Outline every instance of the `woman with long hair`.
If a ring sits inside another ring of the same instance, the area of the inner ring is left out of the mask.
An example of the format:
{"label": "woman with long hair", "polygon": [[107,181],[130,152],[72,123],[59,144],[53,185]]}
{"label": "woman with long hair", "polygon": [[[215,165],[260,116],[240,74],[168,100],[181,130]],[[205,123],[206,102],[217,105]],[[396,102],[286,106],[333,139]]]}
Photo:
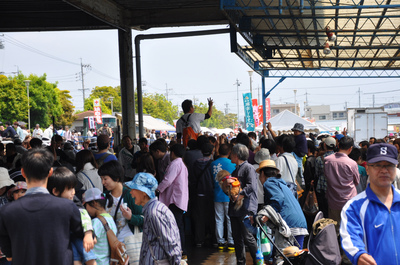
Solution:
{"label": "woman with long hair", "polygon": [[98,173],[97,164],[94,157],[92,152],[89,150],[80,150],[76,155],[76,172],[77,178],[82,185],[83,185],[82,190],[87,190],[91,188],[97,188],[101,191],[103,191],[103,187],[101,179]]}

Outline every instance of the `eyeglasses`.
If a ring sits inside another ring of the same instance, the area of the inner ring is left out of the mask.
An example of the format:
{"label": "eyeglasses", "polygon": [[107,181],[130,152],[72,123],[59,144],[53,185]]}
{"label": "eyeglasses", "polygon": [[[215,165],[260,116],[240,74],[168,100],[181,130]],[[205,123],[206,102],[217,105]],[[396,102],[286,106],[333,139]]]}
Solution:
{"label": "eyeglasses", "polygon": [[367,165],[377,169],[378,170],[382,170],[384,168],[388,170],[392,170],[396,168],[396,165],[394,164],[380,165],[382,164],[369,164]]}

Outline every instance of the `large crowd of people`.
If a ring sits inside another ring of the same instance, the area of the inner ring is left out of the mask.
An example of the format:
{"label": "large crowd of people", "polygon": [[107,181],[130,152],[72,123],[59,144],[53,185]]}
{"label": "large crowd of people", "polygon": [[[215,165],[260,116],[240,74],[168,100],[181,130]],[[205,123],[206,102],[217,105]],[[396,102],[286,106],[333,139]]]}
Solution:
{"label": "large crowd of people", "polygon": [[[335,220],[337,234],[341,236],[342,264],[399,264],[400,195],[397,189],[400,184],[399,155],[400,139],[393,135],[380,139],[372,138],[357,145],[346,132],[327,135],[306,134],[301,123],[293,124],[292,133],[277,135],[269,122],[260,134],[242,132],[218,135],[200,135],[200,121],[210,118],[213,101],[209,99],[210,108],[206,114],[195,114],[191,101],[186,99],[182,106],[186,112],[179,126],[178,139],[169,141],[155,135],[136,141],[127,135],[122,138],[122,146],[116,151],[110,148],[112,133],[106,125],[97,132],[97,147],[94,151],[85,146],[79,151],[70,144],[73,136],[68,127],[61,133],[54,133],[52,125],[43,132],[37,125],[31,136],[17,123],[6,122],[0,131],[3,138],[13,138],[13,142],[0,145],[0,236],[1,264],[109,264],[110,256],[106,233],[100,220],[104,219],[120,241],[125,243],[131,264],[154,264],[165,259],[169,264],[181,264],[188,261],[188,247],[213,247],[235,251],[237,264],[246,264],[246,247],[255,265],[259,246],[250,226],[255,226],[254,218],[265,205],[270,205],[285,221],[301,249],[311,229],[310,217],[302,213],[303,200],[308,191],[315,190],[319,208],[326,218]],[[221,180],[234,179],[239,187],[237,194],[227,194],[220,184]],[[132,247],[138,234],[142,235],[140,253]],[[42,140],[47,137],[51,138],[49,146],[43,146]],[[275,265],[284,261],[273,255]]]}

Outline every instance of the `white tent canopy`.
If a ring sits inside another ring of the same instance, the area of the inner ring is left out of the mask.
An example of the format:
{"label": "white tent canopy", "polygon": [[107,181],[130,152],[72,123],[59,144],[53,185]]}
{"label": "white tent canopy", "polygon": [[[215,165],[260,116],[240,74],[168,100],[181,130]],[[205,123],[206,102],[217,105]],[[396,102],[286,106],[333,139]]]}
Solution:
{"label": "white tent canopy", "polygon": [[[172,131],[176,131],[176,129],[175,127],[170,125],[165,121],[164,120],[155,118],[149,115],[143,115],[144,125],[145,128],[149,130],[155,129],[157,131],[167,131],[171,132]],[[136,121],[138,124],[138,116],[136,116]]]}
{"label": "white tent canopy", "polygon": [[[162,131],[175,132],[176,130],[174,126],[170,125],[165,121],[164,120],[155,118],[149,115],[145,114],[144,116],[143,114],[144,126],[145,129],[150,130],[154,129],[157,131]],[[116,113],[117,118],[122,118],[122,116],[120,113]],[[136,115],[136,124],[138,124],[138,115]]]}
{"label": "white tent canopy", "polygon": [[[307,131],[317,131],[318,127],[312,123],[287,110],[284,110],[284,111],[271,118],[268,122],[270,122],[272,126],[272,130],[277,131],[290,131],[293,127],[295,123],[302,123],[304,126],[304,130]],[[260,126],[256,127],[256,131],[262,131],[263,127],[261,124]]]}

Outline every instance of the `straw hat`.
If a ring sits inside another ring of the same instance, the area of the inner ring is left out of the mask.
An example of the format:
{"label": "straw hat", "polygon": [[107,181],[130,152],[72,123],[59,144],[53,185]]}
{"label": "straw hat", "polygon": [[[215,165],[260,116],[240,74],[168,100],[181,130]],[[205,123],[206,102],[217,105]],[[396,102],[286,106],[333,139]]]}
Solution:
{"label": "straw hat", "polygon": [[277,169],[275,162],[272,160],[266,160],[262,161],[259,165],[259,167],[256,171],[258,174],[262,168],[266,168],[267,167]]}

